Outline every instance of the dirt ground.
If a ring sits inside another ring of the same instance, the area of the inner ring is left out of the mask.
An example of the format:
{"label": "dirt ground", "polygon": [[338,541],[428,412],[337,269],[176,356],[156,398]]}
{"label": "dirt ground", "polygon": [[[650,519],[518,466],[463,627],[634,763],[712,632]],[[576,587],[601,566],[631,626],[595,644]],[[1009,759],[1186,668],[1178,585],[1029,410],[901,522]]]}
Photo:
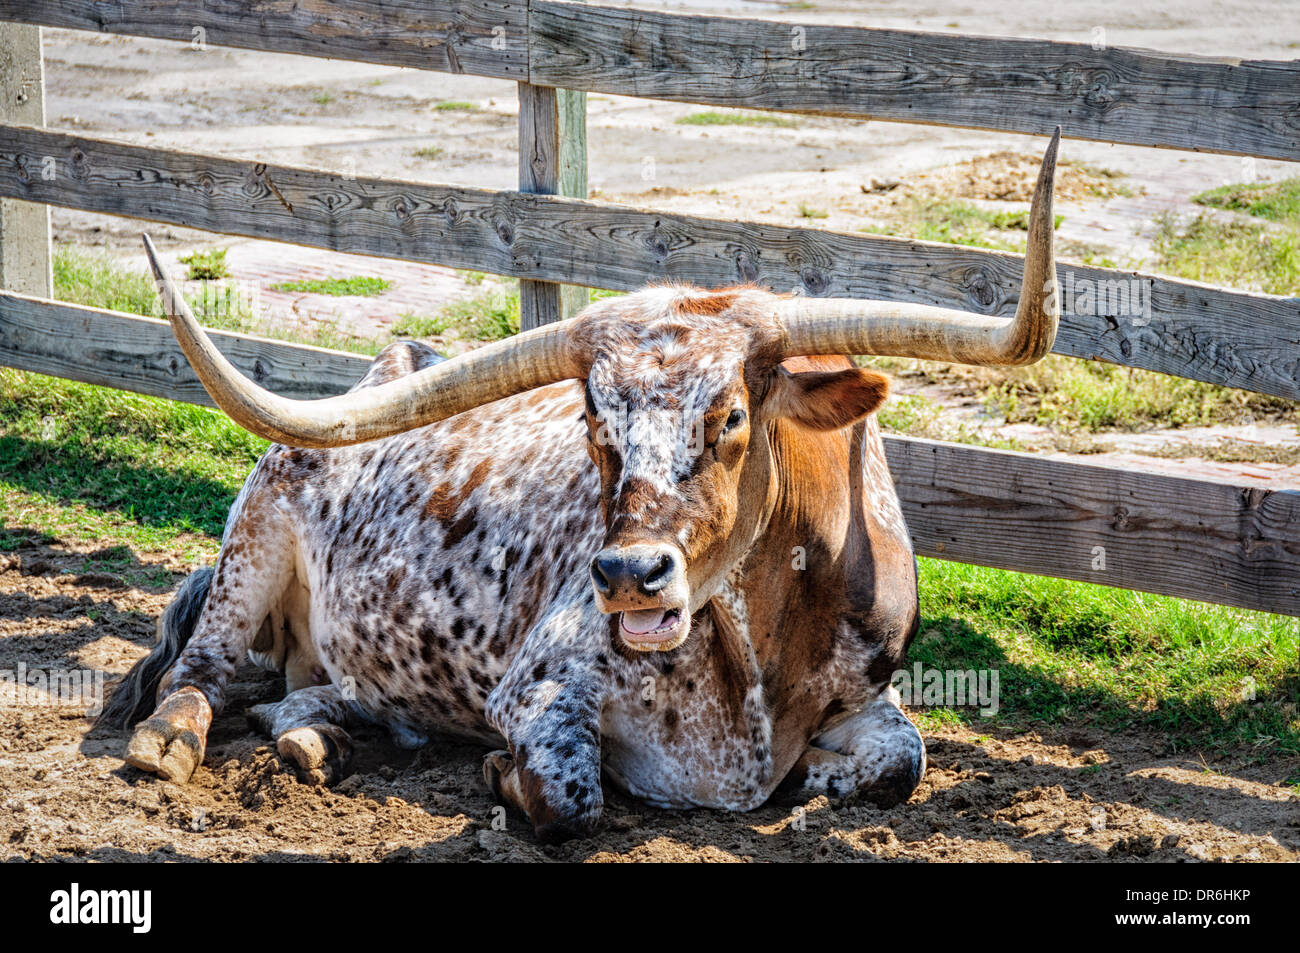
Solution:
{"label": "dirt ground", "polygon": [[[706,861],[1084,861],[1300,861],[1300,801],[1280,781],[1300,770],[1298,758],[1251,765],[1248,751],[1207,765],[1194,756],[1169,754],[1160,735],[1065,731],[982,736],[968,730],[944,730],[926,735],[931,767],[910,802],[887,811],[849,800],[764,807],[750,814],[660,811],[608,791],[603,823],[595,836],[558,846],[539,845],[525,820],[495,805],[481,778],[483,747],[438,739],[414,754],[395,748],[380,731],[356,730],[356,771],[331,790],[301,785],[267,742],[249,729],[242,714],[249,705],[280,698],[283,682],[247,665],[232,686],[228,708],[213,724],[205,763],[185,786],[164,782],[122,764],[123,735],[91,728],[82,708],[28,695],[26,705],[0,704],[0,859],[134,861],[229,860]],[[147,648],[178,564],[159,553],[120,573],[76,573],[94,553],[33,538],[0,559],[0,671],[89,668],[121,675]],[[141,575],[160,585],[132,585]]]}
{"label": "dirt ground", "polygon": [[[1127,861],[1300,860],[1300,802],[1283,780],[1300,774],[1298,759],[1257,760],[1244,750],[1207,764],[1191,753],[1173,754],[1158,732],[1112,734],[1063,728],[1014,735],[950,729],[926,734],[931,768],[910,803],[890,810],[819,798],[799,808],[769,806],[747,815],[658,811],[610,792],[598,835],[556,847],[538,845],[522,817],[499,814],[481,778],[481,747],[437,740],[417,753],[400,751],[377,731],[356,730],[357,771],[331,790],[302,786],[243,720],[248,705],[279,698],[283,683],[250,666],[241,670],[225,712],[214,724],[205,763],[187,786],[159,781],[122,765],[123,735],[91,729],[80,706],[0,703],[0,859],[175,860],[918,860]],[[55,128],[153,145],[418,180],[513,189],[516,175],[515,89],[510,83],[330,61],[50,30],[46,32],[48,123]],[[1036,164],[1042,141],[1003,133],[809,117],[790,127],[681,125],[677,120],[704,107],[593,95],[589,99],[592,190],[596,198],[690,213],[850,231],[876,224],[889,201],[909,191],[1022,207],[1020,166]],[[699,0],[683,4],[638,4],[794,20],[1090,42],[1102,28],[1107,43],[1191,53],[1277,59],[1300,56],[1300,23],[1285,0],[1230,5],[1194,0],[1168,8],[1100,0],[1070,4],[818,2],[811,10],[786,10],[777,3]],[[156,619],[186,567],[165,553],[143,554],[129,572],[84,572],[88,547],[34,539],[13,553],[0,553],[0,671],[86,668],[120,676],[151,644]],[[1096,249],[1136,268],[1149,252],[1150,222],[1159,211],[1195,211],[1190,195],[1225,182],[1296,175],[1294,164],[1066,141],[1063,157],[1123,174],[1127,193],[1104,198],[1064,185],[1060,240]],[[266,285],[291,277],[372,273],[395,276],[394,291],[365,301],[263,298],[298,318],[380,330],[402,311],[429,312],[474,290],[456,272],[151,226],[172,256],[203,245],[228,246],[234,276]],[[56,239],[101,247],[141,268],[138,222],[55,209]],[[470,102],[474,109],[438,109],[449,100]],[[800,205],[825,211],[809,222]]]}

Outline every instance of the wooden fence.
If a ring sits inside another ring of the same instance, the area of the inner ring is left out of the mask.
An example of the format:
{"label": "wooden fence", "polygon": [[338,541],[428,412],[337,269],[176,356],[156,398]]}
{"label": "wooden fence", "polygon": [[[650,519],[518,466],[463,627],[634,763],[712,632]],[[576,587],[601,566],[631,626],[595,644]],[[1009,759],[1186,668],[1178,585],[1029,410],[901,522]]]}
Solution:
{"label": "wooden fence", "polygon": [[[1069,138],[1300,160],[1300,62],[1239,61],[1035,40],[986,38],[681,15],[540,0],[342,0],[329,5],[227,0],[0,0],[1,38],[52,26],[206,43],[513,79],[520,84],[520,189],[508,192],[367,178],[119,143],[40,128],[44,119],[0,108],[0,249],[18,216],[53,205],[364,254],[468,268],[521,278],[525,327],[573,312],[582,286],[628,290],[665,277],[714,286],[745,280],[808,293],[909,300],[1010,316],[1016,307],[1021,264],[1018,255],[892,238],[669,214],[583,200],[585,189],[583,90],[728,106],[1043,133],[1060,124]],[[1155,473],[891,436],[886,449],[919,554],[1300,616],[1300,492]],[[1300,301],[1120,271],[1067,265],[1069,282],[1139,283],[1149,307],[1137,314],[1097,297],[1097,314],[1065,312],[1054,351],[1300,400]],[[196,403],[210,403],[164,322],[50,301],[48,289],[1,260],[0,364]],[[219,332],[213,336],[238,367],[275,392],[301,398],[338,393],[362,375],[368,358]],[[22,76],[40,76],[38,60]],[[0,78],[6,97],[16,81]]]}

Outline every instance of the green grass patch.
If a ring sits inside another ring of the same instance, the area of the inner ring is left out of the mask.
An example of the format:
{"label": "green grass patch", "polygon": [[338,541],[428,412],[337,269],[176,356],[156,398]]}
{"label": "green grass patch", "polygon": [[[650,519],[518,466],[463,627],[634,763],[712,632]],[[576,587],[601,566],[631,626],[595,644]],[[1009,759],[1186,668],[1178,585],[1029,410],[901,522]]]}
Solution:
{"label": "green grass patch", "polygon": [[953,420],[940,404],[922,395],[898,395],[890,398],[877,412],[878,420],[885,431],[909,436],[1010,450],[1026,450],[1020,442],[984,433],[967,422]]}
{"label": "green grass patch", "polygon": [[787,116],[759,112],[737,111],[700,111],[677,118],[674,123],[681,125],[714,126],[752,126],[795,127],[799,124],[797,120]]}
{"label": "green grass patch", "polygon": [[[1285,399],[1132,368],[1050,354],[1035,365],[1012,368],[976,367],[887,358],[872,358],[871,364],[892,374],[927,383],[940,384],[981,401],[987,411],[1012,423],[1034,423],[1072,438],[1092,433],[1141,431],[1157,426],[1180,427],[1273,422],[1300,425],[1300,404]],[[912,397],[895,397],[888,402],[881,418],[888,423],[897,414],[897,432],[959,441],[961,436],[943,435],[941,411],[919,404],[906,414],[902,409]],[[932,416],[941,430],[927,432],[927,421]]]}
{"label": "green grass patch", "polygon": [[[1025,239],[1016,233],[1028,230],[1028,210],[991,210],[964,201],[951,199],[923,199],[910,197],[892,209],[893,220],[881,225],[862,229],[868,232],[997,250],[1024,252]],[[1065,217],[1058,214],[1055,218],[1055,227],[1059,227]]]}
{"label": "green grass patch", "polygon": [[1166,444],[1160,447],[1144,451],[1150,455],[1173,459],[1195,458],[1223,462],[1245,462],[1278,464],[1284,466],[1300,466],[1300,447],[1283,445],[1266,444],[1256,441],[1221,436],[1213,445]]}
{"label": "green grass patch", "polygon": [[[56,246],[53,259],[54,293],[56,299],[82,305],[159,318],[162,314],[153,279],[145,273],[125,270],[109,255],[72,246]],[[228,285],[206,284],[196,290],[186,290],[185,297],[199,321],[207,326],[230,330],[246,331],[254,322],[249,304],[238,288]],[[220,260],[224,268],[224,250]]]}
{"label": "green grass patch", "polygon": [[371,276],[353,276],[345,278],[309,279],[278,283],[271,286],[272,290],[281,292],[308,293],[336,296],[376,296],[388,290],[392,283],[383,278]]}
{"label": "green grass patch", "polygon": [[825,219],[830,215],[827,211],[817,208],[809,206],[804,203],[800,203],[798,207],[799,215],[804,218],[813,219]]}
{"label": "green grass patch", "polygon": [[[518,333],[520,323],[520,298],[518,280],[509,278],[500,280],[473,297],[451,303],[433,314],[403,313],[394,324],[391,331],[395,337],[424,338],[451,336],[464,340],[493,341]],[[589,294],[592,302],[623,296],[625,292],[593,288]],[[482,287],[487,276],[480,272],[457,272],[467,284]]]}
{"label": "green grass patch", "polygon": [[[56,300],[158,318],[163,317],[152,279],[144,273],[125,270],[109,256],[73,246],[56,246],[53,267]],[[318,322],[307,330],[268,325],[254,315],[245,296],[235,287],[213,282],[185,295],[199,322],[207,327],[321,347],[373,355],[387,343],[386,339],[360,338],[331,324]]]}
{"label": "green grass patch", "polygon": [[[1012,726],[1090,724],[1110,730],[1143,727],[1166,731],[1171,747],[1250,748],[1260,757],[1300,754],[1300,620],[1237,609],[953,563],[921,559],[922,633],[914,644],[908,660],[939,669],[995,669],[999,671],[1000,709],[991,722]],[[964,708],[937,716],[982,726],[990,723],[974,709]]]}
{"label": "green grass patch", "polygon": [[975,375],[987,381],[981,392],[986,407],[1013,422],[1030,422],[1053,427],[1079,427],[1089,431],[1134,430],[1156,425],[1177,427],[1249,422],[1261,417],[1295,419],[1296,403],[1284,399],[1121,366],[1050,355],[1038,364]]}
{"label": "green grass patch", "polygon": [[1231,184],[1203,192],[1193,197],[1193,201],[1206,206],[1241,212],[1274,222],[1300,226],[1300,177],[1274,182],[1266,182]]}
{"label": "green grass patch", "polygon": [[435,104],[433,108],[438,111],[473,111],[479,109],[479,106],[475,103],[467,101],[445,101]]}
{"label": "green grass patch", "polygon": [[113,541],[139,546],[193,533],[218,538],[235,494],[267,442],[248,433],[215,410],[3,368],[0,372],[0,495],[4,500],[4,524],[11,527],[16,521],[46,532],[64,532],[77,525],[111,535],[127,525],[142,530]]}
{"label": "green grass patch", "polygon": [[424,338],[451,334],[463,339],[489,341],[502,339],[518,332],[520,324],[520,298],[517,281],[511,281],[467,299],[454,302],[442,308],[435,315],[402,314],[393,326],[392,333],[399,337]]}
{"label": "green grass patch", "polygon": [[1159,269],[1175,276],[1220,285],[1259,290],[1272,294],[1294,296],[1300,293],[1300,229],[1277,230],[1251,221],[1220,221],[1203,213],[1185,221],[1167,213],[1157,219],[1157,232],[1153,243]]}
{"label": "green grass patch", "polygon": [[52,265],[56,298],[70,303],[136,314],[153,315],[158,311],[157,293],[153,280],[143,272],[134,272],[123,269],[108,255],[91,251],[74,246],[60,245],[55,247]]}
{"label": "green grass patch", "polygon": [[185,264],[188,270],[187,275],[188,280],[200,280],[204,281],[224,279],[230,277],[230,271],[226,260],[227,248],[215,249],[197,250],[179,258],[180,263]]}
{"label": "green grass patch", "polygon": [[434,146],[427,146],[416,150],[412,153],[415,157],[429,160],[433,160],[440,157],[445,153],[442,148]]}

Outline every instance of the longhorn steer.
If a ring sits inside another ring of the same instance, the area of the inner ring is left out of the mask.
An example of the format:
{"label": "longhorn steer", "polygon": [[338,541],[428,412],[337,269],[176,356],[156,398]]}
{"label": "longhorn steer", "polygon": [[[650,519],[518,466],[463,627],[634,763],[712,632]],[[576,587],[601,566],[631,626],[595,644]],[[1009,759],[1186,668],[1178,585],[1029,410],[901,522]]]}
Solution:
{"label": "longhorn steer", "polygon": [[178,339],[216,402],[246,427],[279,442],[259,461],[233,507],[215,569],[193,575],[163,618],[160,642],[117,692],[104,717],[127,724],[158,708],[133,731],[126,759],[136,767],[184,782],[202,761],[207,730],[237,663],[247,655],[287,676],[288,695],[251,713],[305,780],[328,782],[347,769],[350,721],[384,723],[403,745],[420,745],[430,731],[452,732],[505,747],[486,756],[485,777],[497,795],[528,814],[541,837],[562,837],[591,830],[602,808],[601,770],[621,788],[657,806],[748,810],[765,802],[782,782],[802,795],[861,793],[884,804],[906,800],[924,774],[925,746],[888,685],[918,625],[915,562],[873,414],[886,396],[887,379],[834,354],[889,354],[976,363],[1028,363],[1047,353],[1056,330],[1051,195],[1057,138],[1052,138],[1035,193],[1020,308],[1012,321],[922,306],[863,301],[783,298],[747,286],[714,292],[671,285],[592,305],[577,317],[444,362],[420,343],[389,346],[353,392],[327,400],[297,403],[266,393],[233,370],[198,327],[148,247]]}

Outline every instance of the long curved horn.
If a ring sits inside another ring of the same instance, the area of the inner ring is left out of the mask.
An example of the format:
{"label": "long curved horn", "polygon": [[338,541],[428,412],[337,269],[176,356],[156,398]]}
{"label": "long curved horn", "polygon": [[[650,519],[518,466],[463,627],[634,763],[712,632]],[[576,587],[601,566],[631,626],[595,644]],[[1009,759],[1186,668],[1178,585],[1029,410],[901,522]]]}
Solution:
{"label": "long curved horn", "polygon": [[491,344],[385,384],[319,400],[295,400],[278,396],[250,381],[225,358],[197,322],[184,299],[162,267],[150,238],[145,234],[144,243],[151,268],[158,283],[161,300],[179,344],[213,401],[242,427],[264,438],[298,447],[335,447],[381,438],[438,421],[484,404],[550,383],[583,376],[580,362],[566,342],[564,323],[547,325]]}
{"label": "long curved horn", "polygon": [[797,298],[781,302],[777,310],[786,331],[784,355],[854,354],[907,357],[981,365],[1017,365],[1037,362],[1052,349],[1059,319],[1054,251],[1053,182],[1061,130],[1058,126],[1046,150],[1032,200],[1023,278],[1017,312],[1012,320],[934,306],[841,298]]}

